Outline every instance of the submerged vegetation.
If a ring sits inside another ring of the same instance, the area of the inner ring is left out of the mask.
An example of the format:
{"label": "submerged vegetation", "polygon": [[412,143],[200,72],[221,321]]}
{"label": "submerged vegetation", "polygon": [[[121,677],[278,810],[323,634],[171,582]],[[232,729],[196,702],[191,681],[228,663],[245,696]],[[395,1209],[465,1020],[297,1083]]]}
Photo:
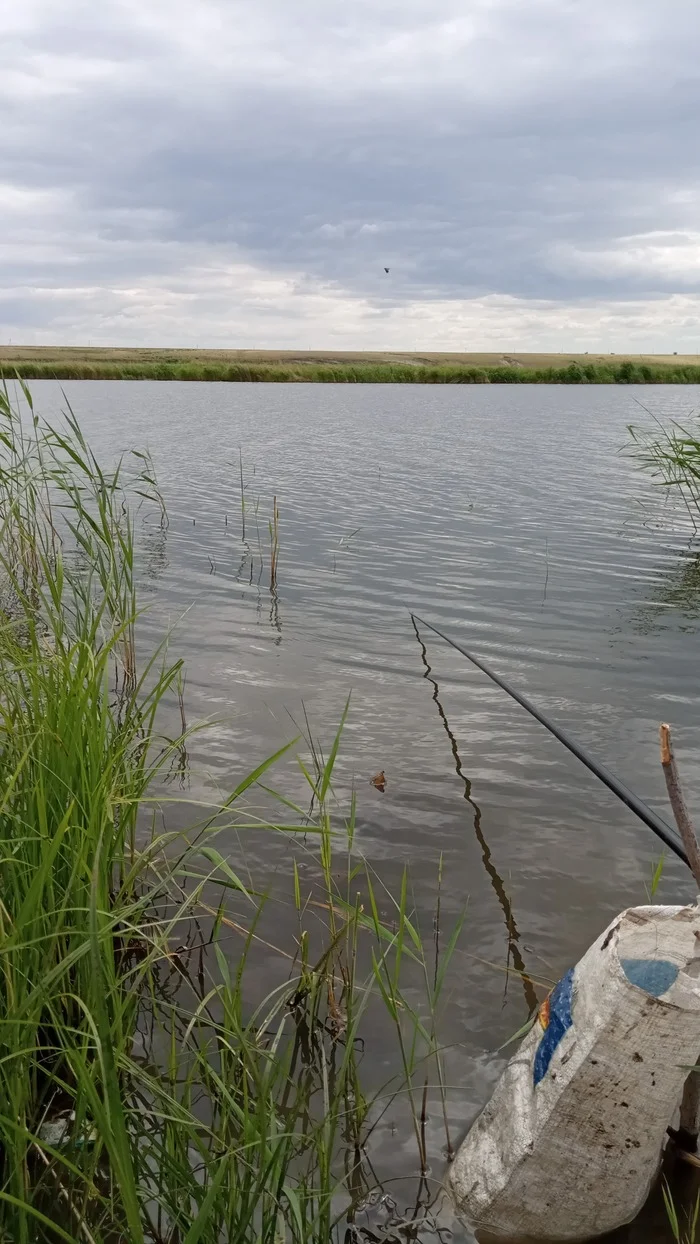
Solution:
{"label": "submerged vegetation", "polygon": [[330,361],[283,359],[276,361],[250,360],[155,358],[56,358],[8,358],[0,361],[0,378],[79,380],[164,380],[169,381],[435,384],[700,384],[700,364],[609,358],[605,361],[574,361],[534,367],[506,362],[496,365],[472,365],[462,362],[396,361]]}
{"label": "submerged vegetation", "polygon": [[[281,753],[260,762],[219,805],[196,812],[187,831],[167,828],[168,771],[185,749],[185,734],[166,735],[169,703],[183,716],[183,670],[163,647],[142,662],[137,649],[139,547],[133,514],[145,505],[160,523],[166,519],[149,461],[137,454],[104,471],[69,411],[61,428],[41,424],[29,408],[22,419],[6,392],[0,394],[0,1052],[0,1239],[15,1244],[115,1244],[326,1243],[335,1238],[364,1239],[357,1212],[377,1185],[367,1148],[374,1128],[397,1094],[415,1147],[416,1200],[408,1224],[394,1206],[394,1235],[384,1222],[382,1238],[418,1237],[420,1219],[435,1198],[440,1172],[430,1173],[426,1123],[428,1107],[444,1122],[444,1150],[451,1151],[436,1016],[459,921],[441,947],[439,909],[428,950],[410,910],[408,879],[392,899],[357,853],[353,806],[339,833],[332,820],[333,776],[343,723],[325,758],[310,739],[311,761],[298,761],[313,811],[279,799],[280,820],[261,816],[247,802],[257,790],[270,806],[270,772]],[[262,832],[285,835],[290,942],[277,951],[264,936],[265,900],[223,844]],[[392,1035],[397,1078],[371,1092],[363,1081],[363,1039],[380,1024]],[[260,953],[278,966],[278,983],[260,998]]]}

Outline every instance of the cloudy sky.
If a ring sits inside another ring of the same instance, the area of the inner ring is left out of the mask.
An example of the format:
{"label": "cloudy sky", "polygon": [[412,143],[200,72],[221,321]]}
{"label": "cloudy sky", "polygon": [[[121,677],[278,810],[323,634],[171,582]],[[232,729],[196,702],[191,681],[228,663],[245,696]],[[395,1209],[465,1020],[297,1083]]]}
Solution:
{"label": "cloudy sky", "polygon": [[60,0],[5,0],[0,19],[0,342],[26,343],[357,348],[700,350],[700,70],[700,6],[693,0],[478,0]]}

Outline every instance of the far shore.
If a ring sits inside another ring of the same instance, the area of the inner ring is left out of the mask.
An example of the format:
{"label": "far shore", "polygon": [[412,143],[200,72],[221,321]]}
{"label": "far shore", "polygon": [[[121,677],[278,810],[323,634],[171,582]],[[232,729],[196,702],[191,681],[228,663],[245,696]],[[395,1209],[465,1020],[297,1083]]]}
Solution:
{"label": "far shore", "polygon": [[648,383],[700,383],[700,354],[603,354],[495,352],[457,352],[234,350],[169,349],[63,346],[7,346],[0,347],[0,376],[5,379],[102,379],[248,382],[385,383],[585,383],[643,384]]}

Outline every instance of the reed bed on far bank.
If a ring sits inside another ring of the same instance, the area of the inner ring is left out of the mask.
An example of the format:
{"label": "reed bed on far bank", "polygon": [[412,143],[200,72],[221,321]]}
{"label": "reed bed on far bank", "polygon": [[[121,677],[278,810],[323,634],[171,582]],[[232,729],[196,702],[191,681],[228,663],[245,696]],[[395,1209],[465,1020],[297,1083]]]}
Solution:
{"label": "reed bed on far bank", "polygon": [[573,362],[564,366],[533,368],[508,364],[480,367],[451,363],[437,364],[381,362],[364,363],[179,361],[89,362],[56,359],[51,361],[17,360],[0,363],[0,378],[79,380],[141,380],[294,383],[452,384],[700,384],[700,365],[626,361],[598,363]]}
{"label": "reed bed on far bank", "polygon": [[[383,891],[355,850],[353,808],[339,834],[331,819],[330,800],[342,725],[324,761],[316,749],[303,769],[314,813],[304,816],[289,800],[280,801],[280,823],[262,825],[245,806],[246,793],[269,780],[279,752],[242,777],[229,796],[182,833],[162,829],[163,779],[185,739],[166,737],[159,723],[165,698],[182,696],[182,666],[161,649],[144,660],[136,650],[138,544],[132,515],[137,504],[163,510],[150,467],[136,454],[107,471],[97,462],[71,413],[60,429],[41,424],[28,409],[23,420],[6,391],[0,395],[0,1240],[5,1244],[221,1244],[222,1239],[253,1244],[326,1244],[334,1238],[363,1239],[356,1211],[374,1185],[366,1149],[380,1106],[363,1085],[363,1062],[379,1009],[394,1041],[398,1077],[381,1091],[384,1104],[400,1091],[413,1137],[420,1205],[429,1204],[439,1176],[428,1173],[426,1102],[445,1112],[445,1093],[436,1022],[447,965],[460,928],[445,936],[445,953],[425,949],[411,913],[407,880],[394,899]],[[303,828],[308,866],[302,880],[291,849],[288,882],[296,938],[277,953],[281,978],[261,1002],[256,957],[266,905],[224,850],[225,830],[233,825],[239,833],[284,832],[295,845]],[[423,983],[421,1005],[408,1001],[405,974]]]}

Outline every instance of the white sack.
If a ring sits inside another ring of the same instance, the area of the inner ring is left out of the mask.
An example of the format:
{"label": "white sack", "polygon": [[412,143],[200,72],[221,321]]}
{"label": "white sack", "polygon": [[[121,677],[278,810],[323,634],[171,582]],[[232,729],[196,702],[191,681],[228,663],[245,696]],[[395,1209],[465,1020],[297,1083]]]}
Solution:
{"label": "white sack", "polygon": [[648,906],[625,910],[556,986],[534,1026],[506,1068],[491,1099],[464,1140],[448,1176],[458,1209],[472,1224],[497,1235],[562,1241],[591,1239],[631,1220],[643,1206],[659,1167],[667,1127],[673,1119],[688,1071],[700,1054],[700,908]]}

